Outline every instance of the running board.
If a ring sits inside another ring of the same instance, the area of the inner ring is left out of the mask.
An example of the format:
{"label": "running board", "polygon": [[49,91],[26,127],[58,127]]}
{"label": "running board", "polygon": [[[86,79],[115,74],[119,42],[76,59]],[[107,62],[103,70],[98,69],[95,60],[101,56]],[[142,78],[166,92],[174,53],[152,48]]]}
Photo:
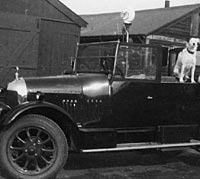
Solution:
{"label": "running board", "polygon": [[195,141],[191,140],[193,141],[188,143],[183,143],[167,144],[151,143],[133,143],[121,144],[117,144],[117,147],[115,148],[109,148],[93,149],[85,149],[81,151],[84,153],[90,153],[101,152],[118,151],[125,151],[132,150],[149,149],[157,149],[170,148],[183,147],[187,147],[196,146],[200,145],[200,141],[194,140]]}

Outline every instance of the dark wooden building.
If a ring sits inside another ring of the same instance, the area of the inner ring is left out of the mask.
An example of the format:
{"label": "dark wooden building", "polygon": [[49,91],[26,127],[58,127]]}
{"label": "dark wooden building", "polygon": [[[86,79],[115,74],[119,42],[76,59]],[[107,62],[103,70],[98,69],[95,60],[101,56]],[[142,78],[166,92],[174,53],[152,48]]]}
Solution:
{"label": "dark wooden building", "polygon": [[[184,47],[187,40],[192,36],[196,37],[200,37],[200,4],[187,5],[181,6],[169,7],[169,3],[167,7],[162,8],[145,10],[135,11],[135,18],[132,23],[129,29],[130,37],[131,41],[136,43],[140,43],[157,44],[162,45],[163,49],[163,57],[162,61],[163,67],[163,75],[170,75],[172,71],[178,52]],[[84,20],[88,22],[87,28],[83,28],[81,32],[81,42],[105,41],[114,40],[123,40],[123,36],[122,32],[123,22],[120,16],[120,11],[115,13],[111,13],[88,15],[83,15],[81,16]],[[200,65],[200,55],[199,53],[198,61],[198,65]],[[199,72],[200,75],[200,69]]]}
{"label": "dark wooden building", "polygon": [[20,70],[20,76],[30,76],[53,75],[61,74],[62,71],[70,68],[70,57],[74,55],[77,43],[80,39],[80,35],[81,27],[86,27],[87,23],[80,17],[64,5],[59,0],[0,0],[0,77],[0,83],[1,85],[6,83],[14,78],[15,69],[14,66],[19,66]]}
{"label": "dark wooden building", "polygon": [[[130,37],[134,42],[146,43],[148,39],[162,40],[161,36],[163,36],[163,43],[168,41],[176,42],[178,44],[185,40],[192,35],[200,36],[199,25],[200,4],[196,4],[192,5],[179,6],[163,8],[145,10],[135,11],[135,18],[132,23],[129,29]],[[83,28],[81,32],[81,42],[98,41],[102,41],[111,40],[122,39],[122,30],[123,22],[120,16],[120,11],[115,13],[109,13],[89,15],[80,15],[84,20],[88,22],[87,28]],[[154,35],[154,37],[151,36]]]}

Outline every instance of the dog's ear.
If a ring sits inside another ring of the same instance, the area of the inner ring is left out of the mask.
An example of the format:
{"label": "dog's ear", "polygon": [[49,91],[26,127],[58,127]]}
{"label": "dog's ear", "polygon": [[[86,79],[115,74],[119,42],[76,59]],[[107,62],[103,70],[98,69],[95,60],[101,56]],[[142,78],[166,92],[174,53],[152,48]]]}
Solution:
{"label": "dog's ear", "polygon": [[189,42],[186,42],[185,45],[187,48],[191,46],[190,45]]}
{"label": "dog's ear", "polygon": [[200,43],[200,39],[196,37],[191,39],[193,39],[193,41],[195,41],[196,43]]}
{"label": "dog's ear", "polygon": [[186,40],[188,43],[190,41],[191,37],[187,37]]}

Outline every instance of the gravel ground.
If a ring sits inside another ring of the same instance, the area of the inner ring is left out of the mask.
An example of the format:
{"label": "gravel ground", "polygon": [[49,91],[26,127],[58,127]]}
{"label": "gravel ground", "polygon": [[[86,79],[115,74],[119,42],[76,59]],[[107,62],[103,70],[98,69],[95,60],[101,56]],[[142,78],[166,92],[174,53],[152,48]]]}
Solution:
{"label": "gravel ground", "polygon": [[[200,153],[199,153],[192,149],[182,151],[180,154],[172,152],[144,151],[118,152],[107,153],[85,154],[70,154],[68,161],[66,165],[63,170],[59,173],[56,179],[200,179]],[[0,179],[4,179],[2,176]]]}
{"label": "gravel ground", "polygon": [[68,161],[64,169],[58,175],[57,179],[200,179],[200,154],[194,150],[190,149],[175,155],[174,152],[163,152],[149,151],[120,152],[111,153],[91,154],[76,154],[70,156]]}

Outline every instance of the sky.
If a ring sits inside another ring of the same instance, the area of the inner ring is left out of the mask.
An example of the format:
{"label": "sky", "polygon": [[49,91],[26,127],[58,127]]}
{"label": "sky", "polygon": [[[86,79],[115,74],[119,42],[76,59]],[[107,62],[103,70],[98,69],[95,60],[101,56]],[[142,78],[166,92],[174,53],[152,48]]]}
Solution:
{"label": "sky", "polygon": [[[163,8],[165,3],[165,0],[59,0],[63,3],[74,12],[79,15],[86,14],[96,14],[103,13],[116,12],[120,12],[130,7],[135,10],[151,9],[158,8]],[[170,6],[177,6],[182,5],[195,4],[200,3],[200,0],[170,0]]]}

